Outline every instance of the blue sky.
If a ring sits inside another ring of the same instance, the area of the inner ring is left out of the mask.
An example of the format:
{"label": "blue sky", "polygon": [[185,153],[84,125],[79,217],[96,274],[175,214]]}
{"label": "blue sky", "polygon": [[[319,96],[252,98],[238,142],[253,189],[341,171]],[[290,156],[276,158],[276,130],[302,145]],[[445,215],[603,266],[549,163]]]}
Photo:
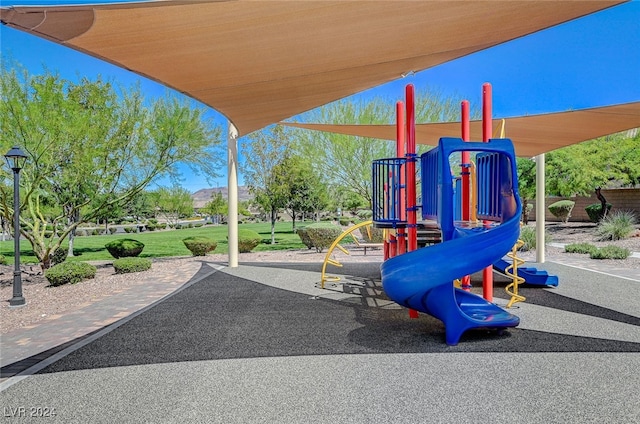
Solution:
{"label": "blue sky", "polygon": [[[640,1],[633,1],[491,48],[364,92],[361,96],[386,96],[393,100],[402,98],[406,83],[413,83],[418,88],[425,86],[436,88],[446,95],[454,95],[469,99],[475,105],[480,101],[482,84],[489,81],[493,87],[493,113],[495,117],[505,117],[554,112],[640,101]],[[0,25],[0,47],[4,58],[11,57],[34,73],[42,72],[45,67],[71,80],[81,76],[94,77],[100,75],[126,86],[139,82],[146,98],[161,97],[166,91],[165,87],[124,70],[58,45]],[[226,186],[226,176],[209,183],[185,169],[183,186],[191,191],[213,186]],[[30,0],[14,1],[0,0],[1,6],[87,3],[86,1],[68,0],[62,1]],[[211,115],[221,123],[226,122],[223,116],[212,110]]]}

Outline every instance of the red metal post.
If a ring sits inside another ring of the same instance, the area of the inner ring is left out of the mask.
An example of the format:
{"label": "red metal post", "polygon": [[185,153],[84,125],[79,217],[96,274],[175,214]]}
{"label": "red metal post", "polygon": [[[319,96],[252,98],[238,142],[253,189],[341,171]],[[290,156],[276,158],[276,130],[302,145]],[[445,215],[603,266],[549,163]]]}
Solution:
{"label": "red metal post", "polygon": [[[488,142],[490,137],[492,136],[492,88],[490,83],[484,83],[482,89],[482,132],[483,142]],[[490,265],[483,270],[483,296],[487,301],[492,302],[493,300],[493,267]],[[484,225],[489,225],[490,221],[484,221]]]}
{"label": "red metal post", "polygon": [[[467,150],[461,153],[461,185],[462,189],[461,198],[462,211],[461,216],[463,221],[468,222],[470,219],[470,154]],[[461,104],[461,130],[462,140],[466,142],[470,141],[470,108],[469,101],[465,100]],[[471,291],[471,283],[470,276],[467,275],[461,278],[461,288],[466,291]]]}
{"label": "red metal post", "polygon": [[[401,158],[405,156],[405,136],[406,132],[405,125],[405,112],[403,102],[399,101],[396,104],[396,157]],[[400,174],[399,178],[400,184],[399,190],[400,212],[400,219],[404,221],[406,220],[407,213],[406,208],[406,165],[399,170]],[[397,252],[399,255],[406,252],[406,234],[404,228],[399,228],[397,232]]]}
{"label": "red metal post", "polygon": [[416,205],[416,180],[415,176],[416,164],[415,115],[415,90],[412,84],[406,85],[406,136],[407,178],[407,209],[408,213],[407,217],[408,229],[408,250],[412,251],[417,249],[417,230],[416,226],[417,222]]}
{"label": "red metal post", "polygon": [[[413,84],[408,84],[405,89],[406,111],[406,152],[407,162],[406,166],[407,170],[407,213],[408,235],[408,250],[411,251],[417,250],[417,236],[416,195],[416,180],[415,175],[416,163],[415,118],[415,92]],[[409,316],[413,319],[418,318],[418,311],[409,308]]]}

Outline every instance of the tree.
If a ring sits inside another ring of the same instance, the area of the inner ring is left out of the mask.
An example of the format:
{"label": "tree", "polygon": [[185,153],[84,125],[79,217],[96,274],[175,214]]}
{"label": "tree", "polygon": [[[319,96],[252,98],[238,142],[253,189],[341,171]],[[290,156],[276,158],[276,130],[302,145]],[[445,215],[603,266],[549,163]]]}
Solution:
{"label": "tree", "polygon": [[552,194],[562,196],[587,195],[597,188],[628,186],[634,186],[640,183],[640,134],[636,131],[613,134],[553,151],[547,154],[546,169],[547,189]]}
{"label": "tree", "polygon": [[[35,76],[2,67],[0,78],[0,117],[0,132],[2,148],[18,145],[27,153],[28,159],[22,173],[22,233],[31,245],[44,270],[49,267],[51,255],[80,223],[93,220],[115,205],[124,205],[140,194],[149,183],[162,176],[180,177],[176,166],[180,163],[195,167],[212,176],[220,162],[215,150],[221,132],[204,118],[204,110],[171,97],[155,100],[148,105],[137,87],[118,92],[108,81],[82,79],[78,82],[69,81],[48,72]],[[12,219],[11,192],[4,183],[0,188],[0,211],[8,221]],[[55,216],[47,217],[43,213],[45,203],[59,208]],[[47,223],[61,229],[57,237],[47,237]],[[6,183],[11,176],[3,169],[1,176]]]}
{"label": "tree", "polygon": [[121,206],[122,213],[119,217],[127,216],[131,217],[138,221],[155,216],[156,212],[154,207],[153,192],[145,190],[136,195]]}
{"label": "tree", "polygon": [[167,223],[174,224],[179,222],[181,218],[192,216],[194,211],[193,204],[193,200],[189,191],[179,186],[175,185],[171,187],[162,187],[151,193],[151,197],[155,209],[158,215],[164,218]]}
{"label": "tree", "polygon": [[275,227],[278,211],[286,206],[287,196],[287,189],[279,184],[274,170],[280,162],[289,152],[290,144],[289,132],[279,125],[275,125],[249,135],[241,146],[245,160],[243,166],[244,181],[255,198],[255,202],[260,205],[269,216],[271,224],[271,244],[275,244]]}
{"label": "tree", "polygon": [[534,206],[530,202],[536,198],[536,168],[535,161],[529,158],[525,158],[521,157],[516,159],[517,163],[518,189],[522,203],[522,219],[525,224],[528,224],[530,210]]}
{"label": "tree", "polygon": [[296,155],[290,155],[284,157],[275,167],[273,171],[276,180],[276,184],[286,193],[285,207],[292,219],[292,228],[294,233],[296,230],[296,219],[298,215],[307,212],[313,213],[325,208],[328,203],[328,198],[326,187],[319,176],[315,174],[309,160]]}
{"label": "tree", "polygon": [[[342,187],[365,199],[370,209],[372,200],[372,162],[376,159],[396,156],[396,144],[391,141],[304,130],[294,130],[297,138],[300,142],[295,148],[299,154],[310,159],[317,174],[325,177],[328,184],[334,187]],[[395,124],[395,101],[387,98],[376,98],[369,100],[355,100],[351,98],[326,105],[305,115],[304,119],[313,122],[333,124]],[[416,122],[435,122],[460,120],[460,103],[452,97],[446,97],[435,91],[423,90],[416,95]],[[476,108],[472,112],[474,118],[480,115]],[[426,151],[429,147],[419,146],[419,151]],[[433,140],[434,146],[438,140]]]}
{"label": "tree", "polygon": [[219,224],[221,220],[220,217],[228,212],[228,204],[221,192],[212,193],[211,200],[205,204],[205,205],[202,209],[203,212],[215,218],[215,224]]}

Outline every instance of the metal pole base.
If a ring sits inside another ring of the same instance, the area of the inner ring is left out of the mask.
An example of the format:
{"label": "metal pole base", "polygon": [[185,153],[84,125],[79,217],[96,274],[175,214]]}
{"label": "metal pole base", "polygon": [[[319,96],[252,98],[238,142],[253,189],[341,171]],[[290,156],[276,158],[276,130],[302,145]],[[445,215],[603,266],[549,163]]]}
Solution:
{"label": "metal pole base", "polygon": [[13,297],[13,298],[9,300],[9,306],[12,307],[19,307],[24,306],[26,305],[26,301],[24,297],[20,296],[21,297]]}

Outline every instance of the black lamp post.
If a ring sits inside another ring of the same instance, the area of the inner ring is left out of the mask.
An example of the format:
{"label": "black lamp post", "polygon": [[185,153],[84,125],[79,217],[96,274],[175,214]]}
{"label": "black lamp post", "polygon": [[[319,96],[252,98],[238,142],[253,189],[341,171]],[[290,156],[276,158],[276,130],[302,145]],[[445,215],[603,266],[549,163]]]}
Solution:
{"label": "black lamp post", "polygon": [[15,267],[13,277],[13,296],[9,303],[13,307],[24,306],[26,303],[22,293],[22,285],[20,265],[20,229],[19,214],[20,210],[19,187],[19,173],[25,163],[27,156],[18,146],[13,146],[5,155],[7,163],[14,173],[14,249]]}

